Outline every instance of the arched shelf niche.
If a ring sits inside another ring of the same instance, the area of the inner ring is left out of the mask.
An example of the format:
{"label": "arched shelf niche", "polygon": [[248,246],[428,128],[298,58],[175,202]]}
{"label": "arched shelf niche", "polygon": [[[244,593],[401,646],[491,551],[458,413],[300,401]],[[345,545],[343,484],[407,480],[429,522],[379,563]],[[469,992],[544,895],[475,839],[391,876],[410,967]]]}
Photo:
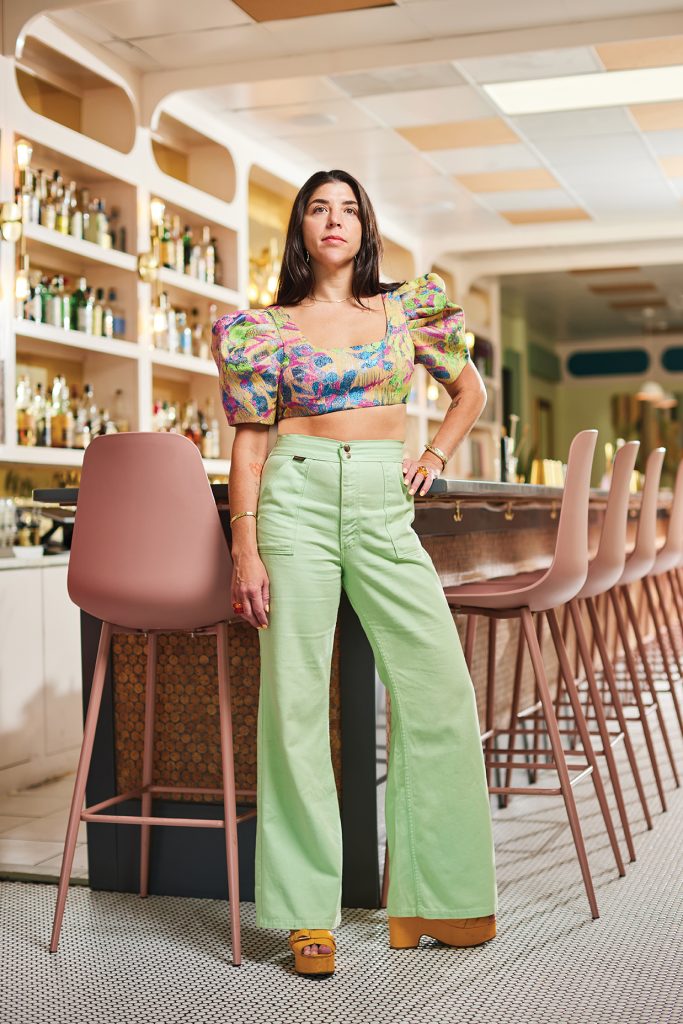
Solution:
{"label": "arched shelf niche", "polygon": [[257,165],[251,165],[248,182],[249,247],[250,270],[249,275],[249,298],[251,306],[263,306],[273,301],[275,278],[279,272],[279,261],[282,255],[292,203],[297,193],[297,188],[290,183],[276,176]]}
{"label": "arched shelf niche", "polygon": [[414,257],[411,251],[383,235],[384,254],[381,269],[381,275],[384,280],[391,281],[406,281],[414,278],[416,271]]}
{"label": "arched shelf niche", "polygon": [[129,97],[122,88],[30,35],[25,40],[21,56],[16,59],[15,70],[18,89],[29,108],[36,113],[123,153],[130,153],[135,141],[136,125],[135,110]]}
{"label": "arched shelf niche", "polygon": [[234,199],[236,187],[236,174],[233,159],[227,148],[162,111],[152,138],[152,147],[155,160],[161,171],[170,176],[194,187],[227,203]]}

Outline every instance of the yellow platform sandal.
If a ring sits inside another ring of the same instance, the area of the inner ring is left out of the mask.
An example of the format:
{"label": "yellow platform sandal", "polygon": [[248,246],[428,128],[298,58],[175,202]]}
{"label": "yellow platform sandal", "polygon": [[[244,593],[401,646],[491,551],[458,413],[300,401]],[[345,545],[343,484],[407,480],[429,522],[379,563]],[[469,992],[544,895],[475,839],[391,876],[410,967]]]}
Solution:
{"label": "yellow platform sandal", "polygon": [[[334,973],[336,944],[334,937],[331,931],[323,929],[299,929],[291,932],[289,939],[289,944],[294,955],[296,972],[303,975],[316,976],[328,976]],[[304,947],[315,944],[328,946],[333,952],[327,954],[319,954],[304,955]]]}
{"label": "yellow platform sandal", "polygon": [[479,945],[491,940],[496,936],[496,915],[462,919],[429,919],[418,917],[389,917],[390,947],[395,949],[414,948],[418,947],[422,936],[427,936],[450,946],[467,947]]}

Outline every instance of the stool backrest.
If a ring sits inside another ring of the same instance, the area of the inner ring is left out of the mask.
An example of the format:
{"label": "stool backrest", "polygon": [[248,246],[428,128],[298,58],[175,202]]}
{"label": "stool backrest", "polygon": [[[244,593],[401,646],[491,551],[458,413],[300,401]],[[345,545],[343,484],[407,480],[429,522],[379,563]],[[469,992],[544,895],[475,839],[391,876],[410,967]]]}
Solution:
{"label": "stool backrest", "polygon": [[626,442],[617,452],[613,464],[610,486],[597,553],[589,564],[587,580],[578,598],[596,596],[607,591],[619,580],[625,566],[629,498],[630,494],[630,484],[635,462],[640,445],[638,441]]}
{"label": "stool backrest", "polygon": [[592,429],[579,432],[572,441],[567,462],[567,469],[553,561],[547,572],[535,587],[529,601],[531,610],[556,607],[565,603],[576,595],[585,582],[588,569],[588,512],[592,463],[598,432]]}
{"label": "stool backrest", "polygon": [[68,590],[72,601],[88,613],[109,623],[139,629],[193,629],[230,618],[231,558],[199,450],[189,439],[171,433],[127,433],[96,437],[85,451],[68,572]]}
{"label": "stool backrest", "polygon": [[626,561],[624,571],[618,582],[623,585],[642,579],[652,569],[656,556],[656,543],[657,509],[660,481],[665,449],[661,447],[653,450],[648,457],[645,472],[645,481],[642,494],[635,546]]}
{"label": "stool backrest", "polygon": [[683,460],[680,461],[677,470],[667,533],[666,541],[661,553],[668,558],[676,559],[676,564],[683,556]]}

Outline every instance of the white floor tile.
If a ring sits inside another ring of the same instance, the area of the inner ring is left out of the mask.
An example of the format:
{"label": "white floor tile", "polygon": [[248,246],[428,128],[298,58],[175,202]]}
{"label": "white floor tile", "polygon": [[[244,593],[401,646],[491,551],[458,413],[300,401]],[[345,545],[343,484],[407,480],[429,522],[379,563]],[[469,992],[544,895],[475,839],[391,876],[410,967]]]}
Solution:
{"label": "white floor tile", "polygon": [[[83,877],[87,876],[88,867],[87,852],[86,844],[82,844],[77,846],[74,856],[72,871],[72,877]],[[40,871],[58,876],[61,867],[62,859],[62,852],[58,855],[50,858],[34,866]]]}
{"label": "white floor tile", "polygon": [[45,816],[61,810],[69,804],[69,800],[63,796],[43,796],[34,791],[21,791],[23,792],[3,797],[0,801],[0,816],[22,816],[35,818]]}
{"label": "white floor tile", "polygon": [[2,834],[17,827],[28,824],[38,819],[21,816],[0,816],[0,834]]}
{"label": "white floor tile", "polygon": [[63,843],[34,841],[17,839],[9,839],[2,836],[0,840],[0,864],[4,867],[8,865],[15,865],[32,866],[40,863],[48,858],[53,857],[60,853],[63,847]]}
{"label": "white floor tile", "polygon": [[[65,836],[68,822],[68,808],[64,809],[37,819],[25,819],[18,825],[2,832],[4,838],[15,839],[50,841],[63,841]],[[84,822],[79,827],[79,841],[86,841],[86,827]]]}

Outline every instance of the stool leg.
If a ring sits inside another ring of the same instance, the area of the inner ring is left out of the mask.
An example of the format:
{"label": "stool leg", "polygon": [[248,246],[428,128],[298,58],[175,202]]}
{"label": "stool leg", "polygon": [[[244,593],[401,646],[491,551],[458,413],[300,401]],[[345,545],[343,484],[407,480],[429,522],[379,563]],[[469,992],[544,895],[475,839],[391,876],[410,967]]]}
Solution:
{"label": "stool leg", "polygon": [[[643,583],[653,624],[656,639],[662,659],[680,731],[683,735],[683,717],[676,690],[675,680],[671,670],[670,661],[660,626],[651,586],[649,579],[645,576]],[[667,621],[662,596],[660,591],[660,608],[666,624]]]}
{"label": "stool leg", "polygon": [[625,838],[630,860],[635,862],[636,854],[617,767],[611,743],[611,739],[602,702],[595,675],[589,647],[578,603],[575,598],[569,604],[576,636],[577,644],[584,666],[591,702],[593,707],[607,765]]}
{"label": "stool leg", "polygon": [[112,634],[111,624],[103,622],[99,642],[77,771],[72,798],[59,881],[50,947],[50,952],[57,951],[70,878],[91,758],[107,668]]}
{"label": "stool leg", "polygon": [[585,719],[568,654],[562,640],[561,632],[555,611],[551,609],[546,613],[555,647],[557,652],[578,732],[585,756],[592,768],[591,775],[606,829],[616,862],[619,876],[625,876],[625,870],[600,771],[598,762]]}
{"label": "stool leg", "polygon": [[659,575],[654,577],[655,588],[657,592],[662,610],[672,652],[679,673],[679,677],[683,677],[683,664],[681,660],[681,653],[678,643],[673,616],[673,612],[677,611],[677,603],[670,572],[665,574],[668,583],[671,597],[671,601],[668,604],[665,599],[663,581],[660,581]]}
{"label": "stool leg", "polygon": [[472,669],[472,662],[474,646],[476,638],[477,624],[477,616],[473,614],[468,614],[467,617],[464,654],[468,670],[471,675]]}
{"label": "stool leg", "polygon": [[527,607],[521,610],[522,623],[530,654],[540,698],[545,716],[548,733],[561,789],[592,915],[594,919],[599,918],[599,913],[577,809],[562,746],[561,738],[554,712],[553,703],[547,681],[541,648],[533,624],[531,612]]}
{"label": "stool leg", "polygon": [[601,660],[609,698],[614,708],[620,730],[623,734],[625,747],[648,829],[652,829],[653,825],[633,746],[628,728],[628,723],[625,716],[613,668],[607,647],[607,641],[603,633],[598,613],[593,598],[587,598],[586,605],[592,627],[593,635]]}
{"label": "stool leg", "polygon": [[[509,759],[512,760],[512,752],[516,746],[518,718],[524,653],[524,634],[520,620],[518,636],[513,689],[508,731],[508,747],[511,753]],[[512,779],[512,769],[509,765],[505,770],[504,788],[510,788]],[[508,807],[509,794],[505,792],[502,796],[502,807]]]}
{"label": "stool leg", "polygon": [[227,623],[223,622],[217,628],[218,683],[224,804],[225,837],[231,926],[232,962],[234,966],[240,966],[241,960],[240,905],[236,799],[234,773],[234,762],[230,683],[228,664],[228,640]]}
{"label": "stool leg", "polygon": [[[497,620],[491,616],[488,621],[487,679],[485,718],[485,730],[487,734],[493,729],[494,715],[495,683],[496,646],[497,632]],[[485,772],[486,771],[487,786],[491,785],[491,760],[492,752],[495,748],[494,737],[488,737],[485,744],[486,758]]]}
{"label": "stool leg", "polygon": [[622,590],[627,610],[633,629],[639,654],[644,670],[648,688],[655,708],[660,729],[669,760],[676,788],[680,785],[675,759],[668,732],[659,701],[649,661],[628,586],[622,586]]}
{"label": "stool leg", "polygon": [[[147,640],[147,662],[146,679],[142,779],[143,793],[141,803],[141,815],[148,818],[152,813],[152,795],[143,788],[150,786],[153,780],[154,734],[155,699],[156,666],[157,660],[157,635],[149,632]],[[151,825],[142,825],[140,829],[141,833],[140,858],[140,897],[148,896]]]}
{"label": "stool leg", "polygon": [[662,810],[667,811],[667,805],[662,782],[654,744],[642,696],[640,682],[636,665],[630,645],[627,625],[624,619],[617,594],[614,589],[609,592],[618,632],[622,640],[622,644],[631,684],[632,693],[638,709],[638,713],[650,759]]}

